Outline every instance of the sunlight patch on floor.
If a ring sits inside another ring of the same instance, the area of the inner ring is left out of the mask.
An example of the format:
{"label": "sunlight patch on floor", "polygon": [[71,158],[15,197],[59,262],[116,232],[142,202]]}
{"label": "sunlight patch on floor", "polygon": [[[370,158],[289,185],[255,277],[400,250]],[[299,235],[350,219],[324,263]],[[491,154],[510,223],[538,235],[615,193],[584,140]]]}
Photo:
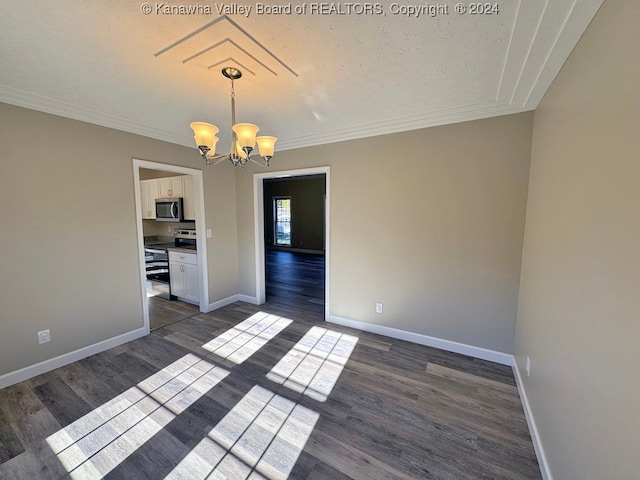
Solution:
{"label": "sunlight patch on floor", "polygon": [[237,364],[241,364],[269,341],[277,335],[292,322],[292,320],[263,312],[258,312],[242,322],[202,346],[206,350]]}
{"label": "sunlight patch on floor", "polygon": [[283,385],[297,392],[302,393],[316,400],[324,402],[331,392],[358,341],[358,337],[319,327],[312,327],[305,335],[272,369],[267,375],[270,380]]}
{"label": "sunlight patch on floor", "polygon": [[210,478],[247,479],[266,479],[274,480],[287,479],[318,420],[319,414],[259,386],[254,386],[187,456],[180,463],[165,479],[183,479],[193,480]]}
{"label": "sunlight patch on floor", "polygon": [[213,365],[192,354],[188,354],[64,428],[47,438],[47,443],[73,478],[87,480],[100,479],[120,464],[176,417],[226,377],[229,371]]}

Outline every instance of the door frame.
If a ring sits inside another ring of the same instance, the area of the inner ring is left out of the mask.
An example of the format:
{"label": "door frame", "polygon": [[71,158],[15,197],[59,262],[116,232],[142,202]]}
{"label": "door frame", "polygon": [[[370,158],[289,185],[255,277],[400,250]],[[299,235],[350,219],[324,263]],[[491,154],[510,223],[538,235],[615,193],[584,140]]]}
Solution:
{"label": "door frame", "polygon": [[199,281],[199,306],[200,312],[207,313],[209,309],[208,264],[205,237],[205,218],[203,176],[202,170],[133,158],[132,162],[134,178],[135,204],[140,278],[140,287],[143,310],[144,327],[148,334],[150,330],[149,315],[146,286],[146,271],[144,255],[144,235],[142,217],[140,187],[140,168],[156,170],[179,174],[193,175],[194,179],[194,200],[196,223],[196,240]]}
{"label": "door frame", "polygon": [[331,248],[330,225],[330,166],[323,166],[292,170],[278,171],[263,173],[254,173],[253,178],[254,212],[255,251],[256,279],[256,304],[265,304],[266,297],[264,230],[264,213],[263,180],[268,179],[287,178],[303,176],[325,174],[325,192],[326,196],[324,214],[325,260],[325,302],[324,309],[326,321],[330,316],[329,308],[330,302],[330,252]]}

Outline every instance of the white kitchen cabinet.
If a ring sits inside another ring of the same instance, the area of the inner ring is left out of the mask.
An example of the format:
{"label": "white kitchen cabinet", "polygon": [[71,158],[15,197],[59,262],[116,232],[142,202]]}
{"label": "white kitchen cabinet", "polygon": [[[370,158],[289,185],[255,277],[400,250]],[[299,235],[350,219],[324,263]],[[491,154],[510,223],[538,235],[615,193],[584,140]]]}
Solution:
{"label": "white kitchen cabinet", "polygon": [[182,176],[176,176],[172,177],[159,178],[157,181],[158,183],[159,193],[159,198],[176,197],[183,197],[183,191]]}
{"label": "white kitchen cabinet", "polygon": [[183,207],[184,220],[195,220],[195,207],[194,190],[193,175],[182,175]]}
{"label": "white kitchen cabinet", "polygon": [[169,262],[171,289],[171,294],[176,296],[180,299],[199,305],[199,281],[197,261],[197,254],[193,253],[187,253],[180,251],[173,251],[169,250]]}
{"label": "white kitchen cabinet", "polygon": [[142,219],[156,219],[155,205],[155,201],[158,196],[158,182],[155,178],[151,180],[144,180],[140,181],[140,189],[141,203]]}

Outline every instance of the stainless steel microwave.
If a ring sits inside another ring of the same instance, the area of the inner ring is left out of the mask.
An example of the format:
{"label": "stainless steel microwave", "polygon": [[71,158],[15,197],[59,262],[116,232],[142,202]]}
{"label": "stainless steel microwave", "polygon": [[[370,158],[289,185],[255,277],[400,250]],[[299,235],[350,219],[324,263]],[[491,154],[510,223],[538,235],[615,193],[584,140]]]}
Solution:
{"label": "stainless steel microwave", "polygon": [[184,222],[183,209],[183,198],[179,197],[174,197],[172,198],[159,198],[155,200],[156,221],[177,222]]}

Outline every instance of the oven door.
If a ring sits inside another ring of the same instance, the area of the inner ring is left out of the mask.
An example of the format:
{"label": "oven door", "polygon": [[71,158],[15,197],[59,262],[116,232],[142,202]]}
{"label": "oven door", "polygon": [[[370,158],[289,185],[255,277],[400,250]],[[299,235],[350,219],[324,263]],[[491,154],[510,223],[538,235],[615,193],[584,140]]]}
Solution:
{"label": "oven door", "polygon": [[145,266],[146,274],[147,296],[157,296],[169,300],[176,298],[171,295],[168,254],[166,249],[145,248]]}

